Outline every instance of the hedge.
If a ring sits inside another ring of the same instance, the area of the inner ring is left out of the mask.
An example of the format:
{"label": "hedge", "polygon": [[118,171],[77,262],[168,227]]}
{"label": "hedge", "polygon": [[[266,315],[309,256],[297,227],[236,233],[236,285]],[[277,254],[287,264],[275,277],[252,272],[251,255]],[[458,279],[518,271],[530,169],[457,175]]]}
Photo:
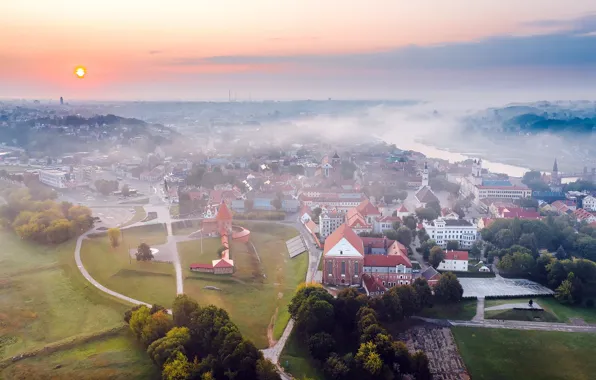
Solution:
{"label": "hedge", "polygon": [[454,273],[458,278],[494,278],[496,275],[492,272],[461,272],[443,271],[439,271],[439,273],[443,273],[450,272]]}

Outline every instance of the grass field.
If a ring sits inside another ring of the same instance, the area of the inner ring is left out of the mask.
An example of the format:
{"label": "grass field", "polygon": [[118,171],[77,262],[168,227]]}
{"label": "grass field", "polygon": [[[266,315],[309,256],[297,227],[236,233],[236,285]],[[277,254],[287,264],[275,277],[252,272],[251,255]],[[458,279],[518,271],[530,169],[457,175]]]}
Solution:
{"label": "grass field", "polygon": [[41,347],[45,345],[74,335],[92,332],[121,323],[123,312],[129,307],[99,292],[80,275],[74,261],[75,240],[56,246],[42,246],[20,240],[16,235],[8,232],[0,232],[2,247],[0,257],[0,358],[12,356],[21,352]]}
{"label": "grass field", "polygon": [[293,332],[289,337],[283,350],[280,356],[279,362],[286,372],[290,373],[295,379],[301,379],[324,380],[324,376],[310,357],[308,350],[300,341],[296,335]]}
{"label": "grass field", "polygon": [[[260,348],[268,347],[267,331],[270,323],[274,318],[273,335],[279,338],[289,319],[287,306],[298,284],[304,281],[308,263],[308,255],[302,255],[290,260],[284,242],[299,233],[291,227],[270,223],[240,223],[251,230],[251,240],[254,244],[261,259],[261,263],[245,243],[231,242],[231,256],[237,269],[233,276],[223,276],[192,272],[187,269],[191,262],[207,263],[217,258],[217,250],[220,246],[220,240],[216,238],[205,239],[203,243],[203,256],[200,252],[200,242],[194,241],[179,243],[179,249],[186,276],[184,283],[185,292],[198,301],[201,305],[212,304],[226,309],[243,334],[253,341]],[[204,289],[205,286],[215,286],[221,291]]]}
{"label": "grass field", "polygon": [[477,299],[471,300],[463,300],[456,304],[437,304],[430,308],[426,308],[417,315],[429,318],[460,320],[471,320],[476,314]]}
{"label": "grass field", "polygon": [[133,217],[128,221],[120,226],[122,228],[133,224],[141,221],[148,215],[142,206],[135,206],[134,209],[135,213]]}
{"label": "grass field", "polygon": [[556,316],[546,310],[542,311],[522,310],[516,310],[511,309],[507,310],[501,310],[485,311],[485,318],[488,319],[509,320],[526,321],[549,322],[561,322]]}
{"label": "grass field", "polygon": [[122,333],[52,353],[22,360],[9,366],[0,373],[0,378],[8,380],[25,379],[117,379],[126,380],[139,379],[156,380],[160,379],[158,368],[151,362],[143,348],[136,343],[131,333],[124,330]]}
{"label": "grass field", "polygon": [[[538,297],[532,299],[544,309],[556,317],[556,319],[561,322],[569,322],[569,318],[580,318],[589,323],[596,323],[596,308],[588,308],[580,306],[571,307],[561,304],[555,299],[551,297]],[[511,303],[528,303],[530,298],[518,298],[514,299],[497,299],[485,300],[485,308],[493,306]]]}
{"label": "grass field", "polygon": [[596,361],[592,360],[596,352],[596,344],[594,344],[594,334],[586,333],[578,333],[512,330],[479,328],[456,327],[452,330],[460,352],[468,369],[472,379],[491,380],[506,380],[529,379],[552,380],[584,380],[593,379],[596,372]]}
{"label": "grass field", "polygon": [[164,306],[169,307],[176,295],[175,274],[173,265],[167,263],[145,262],[139,262],[129,257],[128,248],[135,249],[142,241],[152,246],[165,243],[166,239],[165,230],[157,225],[149,225],[123,230],[123,238],[120,246],[114,249],[110,247],[108,238],[104,236],[84,240],[81,250],[81,258],[85,267],[94,279],[111,290],[148,303],[157,303]]}

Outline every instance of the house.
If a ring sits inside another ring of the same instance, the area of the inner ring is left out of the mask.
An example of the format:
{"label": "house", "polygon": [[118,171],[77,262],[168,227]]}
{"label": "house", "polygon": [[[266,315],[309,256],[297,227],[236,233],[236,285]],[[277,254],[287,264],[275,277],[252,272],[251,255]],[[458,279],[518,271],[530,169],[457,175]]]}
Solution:
{"label": "house", "polygon": [[457,251],[451,250],[446,252],[445,253],[445,257],[443,261],[439,265],[437,269],[443,271],[457,271],[468,272],[468,251]]}
{"label": "house", "polygon": [[589,195],[585,197],[584,197],[582,202],[583,208],[584,209],[588,211],[596,211],[596,197],[592,196],[593,195]]}
{"label": "house", "polygon": [[513,200],[532,196],[532,190],[523,184],[513,185],[509,179],[504,179],[500,177],[483,178],[482,159],[474,159],[472,166],[472,173],[461,180],[461,187],[460,191],[463,196],[468,196],[473,195],[475,202],[480,203],[483,199],[490,198]]}
{"label": "house", "polygon": [[494,221],[496,219],[494,219],[483,217],[478,220],[478,231],[482,230],[482,229],[490,227],[490,226]]}
{"label": "house", "polygon": [[363,274],[362,279],[362,284],[365,291],[368,296],[376,296],[383,295],[387,291],[387,287],[383,285],[382,280],[367,274]]}
{"label": "house", "polygon": [[426,207],[429,203],[438,202],[439,202],[438,198],[436,196],[430,187],[431,186],[424,186],[418,190],[415,195],[416,202],[418,207],[422,207],[422,208]]}
{"label": "house", "polygon": [[588,223],[596,222],[596,216],[595,216],[589,212],[581,208],[580,208],[578,209],[577,209],[572,213],[578,222],[585,221]]}
{"label": "house", "polygon": [[446,219],[459,219],[459,215],[455,212],[453,211],[449,208],[442,208],[441,211],[441,216]]}
{"label": "house", "polygon": [[323,284],[337,286],[343,285],[347,286],[356,285],[361,285],[364,260],[364,247],[361,238],[349,227],[345,224],[343,224],[329,235],[325,241],[323,255],[324,264],[322,280]]}
{"label": "house", "polygon": [[424,278],[428,283],[431,287],[434,287],[438,282],[440,278],[440,274],[434,267],[430,266],[418,274],[417,278]]}
{"label": "house", "polygon": [[305,224],[310,220],[311,220],[312,210],[307,206],[303,206],[299,212],[299,216],[302,223]]}
{"label": "house", "polygon": [[423,223],[423,227],[431,239],[435,240],[437,244],[443,248],[446,248],[448,241],[453,240],[458,241],[460,249],[470,249],[475,241],[478,240],[478,230],[476,225],[468,221],[462,219],[454,220],[450,219],[438,218],[437,220]]}
{"label": "house", "polygon": [[374,221],[373,226],[373,232],[376,233],[382,233],[383,231],[390,230],[393,228],[393,224],[396,222],[400,222],[403,220],[402,219],[398,217],[388,216],[382,216]]}
{"label": "house", "polygon": [[409,285],[412,281],[412,265],[408,257],[400,254],[398,255],[381,255],[372,254],[364,256],[364,273],[375,277],[381,280],[383,286],[391,287],[401,285]]}
{"label": "house", "polygon": [[345,214],[335,211],[331,211],[323,210],[319,217],[319,221],[320,237],[324,240],[330,235],[345,222]]}
{"label": "house", "polygon": [[396,211],[396,215],[397,217],[404,218],[404,217],[412,214],[403,203]]}

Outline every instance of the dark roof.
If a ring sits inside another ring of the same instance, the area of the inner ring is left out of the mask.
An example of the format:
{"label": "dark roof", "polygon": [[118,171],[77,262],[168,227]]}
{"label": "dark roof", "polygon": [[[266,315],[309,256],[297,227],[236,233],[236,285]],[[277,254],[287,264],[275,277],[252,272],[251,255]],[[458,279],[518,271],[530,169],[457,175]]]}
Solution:
{"label": "dark roof", "polygon": [[420,277],[422,277],[426,279],[427,281],[438,275],[440,275],[439,274],[434,267],[430,266],[429,267],[420,273]]}
{"label": "dark roof", "polygon": [[435,194],[432,191],[430,187],[426,186],[424,186],[415,195],[419,202],[424,203],[428,203],[436,201],[438,202],[439,201]]}
{"label": "dark roof", "polygon": [[445,219],[444,221],[446,226],[471,226],[473,225],[469,222],[465,220],[461,219]]}
{"label": "dark roof", "polygon": [[208,269],[213,269],[213,268],[212,264],[198,264],[194,263],[196,264],[190,264],[190,268],[193,269],[199,268]]}
{"label": "dark roof", "polygon": [[385,237],[361,237],[362,242],[365,247],[380,248],[387,248],[392,245],[395,241],[390,239],[388,239]]}

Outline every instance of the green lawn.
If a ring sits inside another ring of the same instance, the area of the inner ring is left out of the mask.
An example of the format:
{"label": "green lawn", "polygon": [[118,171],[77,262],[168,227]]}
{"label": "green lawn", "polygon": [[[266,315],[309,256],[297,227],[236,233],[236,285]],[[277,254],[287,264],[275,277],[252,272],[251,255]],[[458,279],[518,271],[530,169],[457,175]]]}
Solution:
{"label": "green lawn", "polygon": [[146,262],[138,262],[128,254],[128,249],[135,249],[142,241],[152,246],[165,243],[166,239],[165,231],[157,225],[151,225],[127,229],[123,231],[123,239],[119,247],[114,249],[110,247],[108,238],[104,236],[84,240],[81,250],[81,258],[85,267],[94,279],[111,290],[148,303],[157,303],[164,306],[169,307],[176,295],[175,274],[173,265],[168,263]]}
{"label": "green lawn", "polygon": [[134,209],[135,213],[133,217],[128,221],[120,226],[121,228],[124,227],[134,224],[141,221],[148,215],[142,206],[135,206]]}
{"label": "green lawn", "polygon": [[508,380],[529,379],[552,380],[584,380],[593,379],[596,372],[596,362],[592,359],[596,353],[595,335],[588,333],[577,333],[515,330],[461,327],[454,327],[452,330],[460,352],[472,379],[489,380]]}
{"label": "green lawn", "polygon": [[461,320],[471,320],[476,314],[477,299],[471,300],[463,300],[455,304],[437,304],[430,308],[426,308],[419,313],[418,315],[429,318]]}
{"label": "green lawn", "polygon": [[527,321],[550,322],[562,322],[556,316],[546,310],[542,311],[522,310],[516,310],[511,309],[507,310],[501,310],[485,311],[485,318],[488,319],[508,320]]}
{"label": "green lawn", "polygon": [[160,376],[158,368],[149,359],[143,347],[136,343],[131,333],[125,330],[121,333],[66,349],[47,355],[41,355],[16,362],[0,372],[0,378],[8,380],[25,379],[111,379],[129,380],[136,379],[159,380]]}
{"label": "green lawn", "polygon": [[286,372],[290,373],[295,379],[301,379],[324,380],[324,376],[310,357],[308,350],[293,332],[288,339],[284,348],[280,356],[279,362]]}
{"label": "green lawn", "polygon": [[[537,297],[532,299],[547,311],[555,316],[560,322],[569,322],[569,318],[580,318],[589,323],[596,323],[596,308],[588,308],[581,306],[577,306],[571,307],[560,303],[555,299],[551,297]],[[493,306],[511,303],[528,303],[530,298],[520,298],[516,299],[493,299],[485,301],[485,308]]]}
{"label": "green lawn", "polygon": [[[284,241],[298,234],[296,230],[287,226],[265,223],[241,223],[251,230],[251,240],[254,244],[261,259],[261,263],[244,243],[231,242],[231,257],[234,261],[236,268],[234,275],[218,275],[190,272],[187,266],[192,262],[207,263],[217,258],[217,249],[221,246],[219,238],[206,239],[203,243],[203,254],[201,255],[199,241],[179,243],[179,249],[186,276],[184,283],[185,292],[198,301],[201,305],[212,304],[226,309],[243,334],[253,341],[260,349],[268,346],[267,332],[270,322],[274,319],[273,332],[274,338],[279,338],[289,319],[287,305],[291,299],[298,284],[304,282],[308,263],[308,255],[302,255],[290,260]],[[205,286],[215,286],[221,291],[204,289]]]}
{"label": "green lawn", "polygon": [[80,274],[74,262],[75,240],[55,246],[43,246],[21,240],[15,235],[9,232],[0,232],[3,250],[0,256],[0,358],[13,356],[18,353],[41,347],[45,345],[74,335],[90,333],[110,327],[122,322],[122,314],[129,306],[101,293],[87,282]]}

